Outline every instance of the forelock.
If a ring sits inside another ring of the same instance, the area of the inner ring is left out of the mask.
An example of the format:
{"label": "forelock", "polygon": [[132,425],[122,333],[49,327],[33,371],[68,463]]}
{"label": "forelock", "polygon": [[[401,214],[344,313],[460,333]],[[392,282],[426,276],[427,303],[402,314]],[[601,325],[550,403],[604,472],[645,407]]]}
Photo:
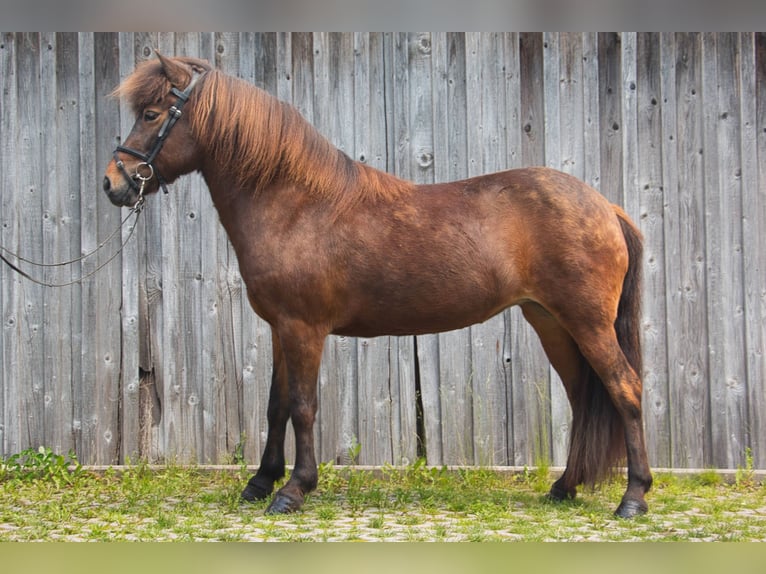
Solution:
{"label": "forelock", "polygon": [[170,83],[164,74],[159,60],[153,59],[139,64],[134,72],[123,81],[115,90],[113,94],[126,100],[134,114],[137,114],[147,106],[158,103],[171,91]]}

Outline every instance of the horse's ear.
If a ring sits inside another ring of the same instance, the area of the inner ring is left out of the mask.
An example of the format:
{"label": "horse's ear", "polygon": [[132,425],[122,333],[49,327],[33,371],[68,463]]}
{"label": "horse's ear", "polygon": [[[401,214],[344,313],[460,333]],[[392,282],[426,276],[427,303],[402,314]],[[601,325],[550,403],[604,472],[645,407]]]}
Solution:
{"label": "horse's ear", "polygon": [[158,50],[156,52],[161,64],[163,72],[173,86],[180,89],[184,89],[191,80],[192,74],[188,66],[174,59],[165,57]]}

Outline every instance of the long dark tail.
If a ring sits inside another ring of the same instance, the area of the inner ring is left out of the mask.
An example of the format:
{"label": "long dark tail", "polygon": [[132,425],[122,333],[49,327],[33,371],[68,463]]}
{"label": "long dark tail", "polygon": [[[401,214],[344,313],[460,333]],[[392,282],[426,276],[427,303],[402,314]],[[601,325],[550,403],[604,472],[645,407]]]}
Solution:
{"label": "long dark tail", "polygon": [[[583,359],[582,390],[573,397],[572,406],[573,414],[570,451],[568,463],[569,483],[571,487],[581,484],[592,486],[611,475],[616,465],[625,458],[625,440],[622,420],[599,377],[587,362]],[[642,372],[642,355],[640,333],[643,246],[641,233],[622,210],[615,208],[629,252],[629,267],[624,279],[615,327],[618,342],[630,365],[640,377]]]}
{"label": "long dark tail", "polygon": [[615,208],[626,242],[629,255],[629,267],[623,282],[623,288],[618,308],[618,314],[615,326],[617,337],[623,352],[632,368],[641,379],[643,367],[640,331],[642,291],[642,271],[643,241],[641,233],[621,209]]}

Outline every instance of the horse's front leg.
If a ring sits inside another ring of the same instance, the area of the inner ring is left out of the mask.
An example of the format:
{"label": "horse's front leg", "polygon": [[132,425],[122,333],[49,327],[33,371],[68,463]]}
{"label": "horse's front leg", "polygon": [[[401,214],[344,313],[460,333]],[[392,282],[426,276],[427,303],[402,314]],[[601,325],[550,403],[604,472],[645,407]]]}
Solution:
{"label": "horse's front leg", "polygon": [[296,458],[294,468],[289,480],[276,494],[271,504],[267,510],[269,514],[286,513],[298,510],[303,504],[305,494],[315,489],[318,481],[318,472],[315,458],[313,429],[317,408],[317,380],[326,333],[300,323],[281,328],[279,334],[286,365],[288,386],[289,410],[296,441]]}
{"label": "horse's front leg", "polygon": [[273,365],[271,386],[267,413],[268,431],[266,443],[258,471],[249,481],[241,495],[243,499],[248,501],[263,500],[269,497],[273,491],[274,483],[283,477],[285,473],[285,465],[284,446],[287,422],[290,416],[287,369],[280,342],[276,333],[272,328]]}

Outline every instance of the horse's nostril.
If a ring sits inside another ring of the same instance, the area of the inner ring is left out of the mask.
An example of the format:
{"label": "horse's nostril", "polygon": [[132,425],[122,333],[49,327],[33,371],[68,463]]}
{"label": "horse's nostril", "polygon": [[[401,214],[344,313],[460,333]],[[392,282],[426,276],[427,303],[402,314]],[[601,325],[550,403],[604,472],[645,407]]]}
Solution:
{"label": "horse's nostril", "polygon": [[104,177],[103,184],[103,190],[107,192],[109,191],[111,187],[111,183],[108,177]]}

